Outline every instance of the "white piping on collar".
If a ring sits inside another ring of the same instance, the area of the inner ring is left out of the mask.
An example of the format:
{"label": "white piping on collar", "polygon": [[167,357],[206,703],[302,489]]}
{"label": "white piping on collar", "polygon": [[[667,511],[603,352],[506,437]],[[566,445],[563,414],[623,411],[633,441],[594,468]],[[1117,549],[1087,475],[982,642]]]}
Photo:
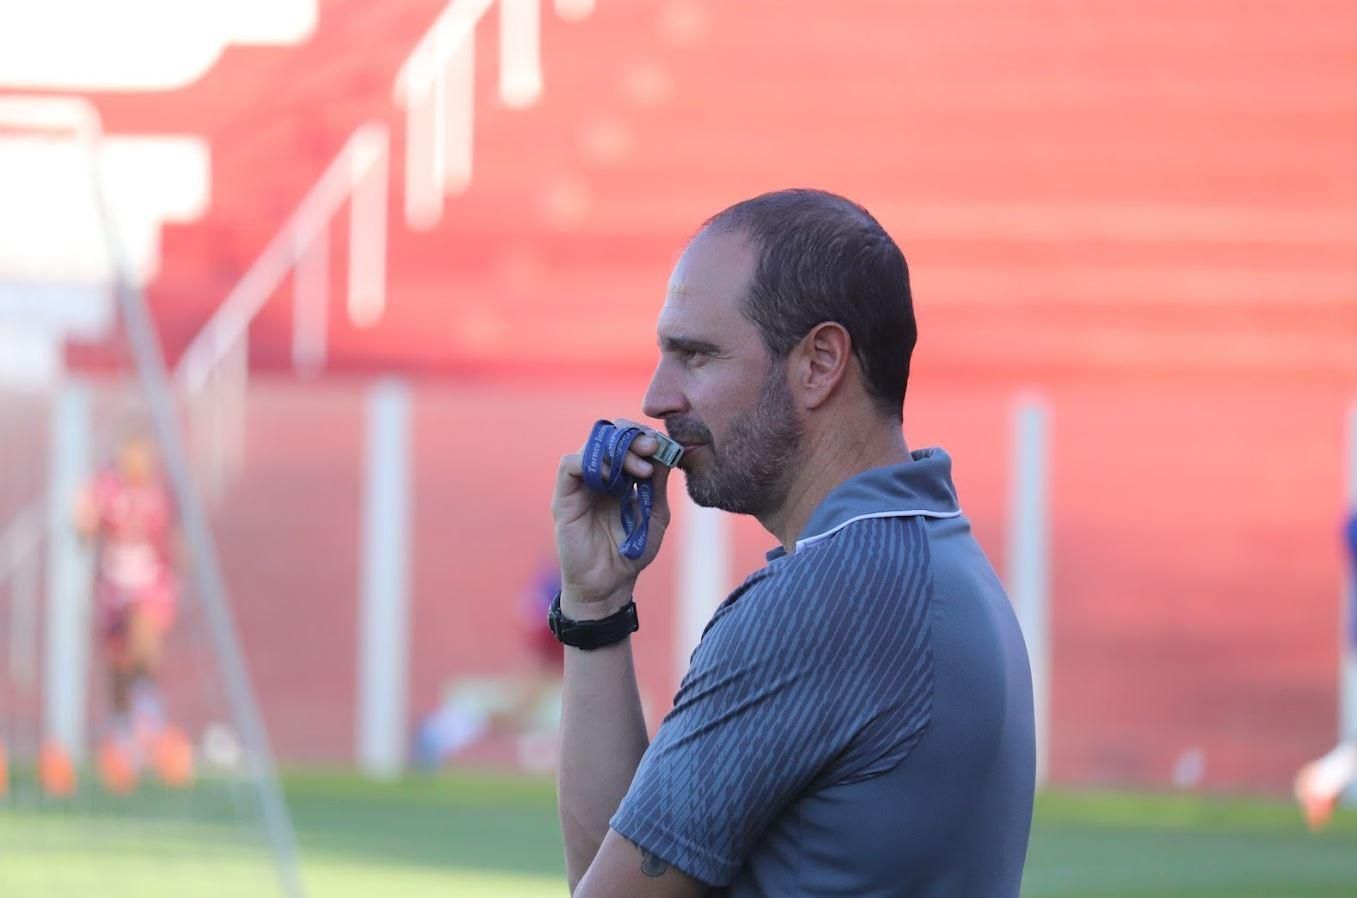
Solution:
{"label": "white piping on collar", "polygon": [[829,530],[798,540],[794,547],[796,551],[827,538],[853,523],[868,519],[903,517],[924,517],[940,519],[958,517],[962,513],[959,508],[953,511],[941,512],[923,509],[903,510],[892,510],[869,513],[856,516],[842,522]]}

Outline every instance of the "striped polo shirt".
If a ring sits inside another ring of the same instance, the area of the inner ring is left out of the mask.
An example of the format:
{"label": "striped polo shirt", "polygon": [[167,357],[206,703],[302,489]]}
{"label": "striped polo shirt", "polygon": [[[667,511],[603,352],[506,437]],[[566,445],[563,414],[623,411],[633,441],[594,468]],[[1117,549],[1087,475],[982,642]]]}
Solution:
{"label": "striped polo shirt", "polygon": [[610,825],[632,842],[730,898],[849,895],[865,898],[981,898],[1018,895],[1031,819],[1035,757],[1031,679],[1024,643],[1009,601],[959,508],[946,452],[925,448],[904,463],[865,471],[836,487],[812,515],[792,554],[779,549],[723,602],[707,626],[673,704]]}

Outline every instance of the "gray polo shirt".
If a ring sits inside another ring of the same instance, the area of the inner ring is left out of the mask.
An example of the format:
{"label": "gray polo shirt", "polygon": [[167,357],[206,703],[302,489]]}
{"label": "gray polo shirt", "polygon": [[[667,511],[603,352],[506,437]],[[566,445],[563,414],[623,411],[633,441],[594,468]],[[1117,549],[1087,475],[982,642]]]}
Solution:
{"label": "gray polo shirt", "polygon": [[779,549],[722,604],[707,627],[669,712],[610,825],[627,839],[730,898],[817,896],[880,898],[985,898],[1018,895],[1030,827],[1034,781],[1034,728],[1030,672],[1022,636],[1005,593],[959,509],[946,452],[926,448],[904,463],[863,472],[838,486],[812,515],[793,554]]}

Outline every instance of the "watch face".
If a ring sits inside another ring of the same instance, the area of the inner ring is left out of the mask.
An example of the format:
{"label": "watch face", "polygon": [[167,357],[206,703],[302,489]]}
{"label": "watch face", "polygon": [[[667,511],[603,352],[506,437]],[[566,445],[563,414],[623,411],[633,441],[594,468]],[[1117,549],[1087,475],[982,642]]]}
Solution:
{"label": "watch face", "polygon": [[559,591],[550,605],[547,616],[547,622],[550,632],[559,639],[561,627],[560,597]]}

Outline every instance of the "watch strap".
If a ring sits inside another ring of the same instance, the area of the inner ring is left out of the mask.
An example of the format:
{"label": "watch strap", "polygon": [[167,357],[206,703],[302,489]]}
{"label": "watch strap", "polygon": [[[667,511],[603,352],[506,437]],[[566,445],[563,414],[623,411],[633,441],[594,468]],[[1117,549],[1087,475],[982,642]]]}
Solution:
{"label": "watch strap", "polygon": [[561,610],[561,595],[558,591],[548,611],[548,626],[560,643],[584,650],[593,650],[621,641],[640,628],[634,600],[630,601],[615,613],[607,617],[595,620],[575,620],[564,615]]}

